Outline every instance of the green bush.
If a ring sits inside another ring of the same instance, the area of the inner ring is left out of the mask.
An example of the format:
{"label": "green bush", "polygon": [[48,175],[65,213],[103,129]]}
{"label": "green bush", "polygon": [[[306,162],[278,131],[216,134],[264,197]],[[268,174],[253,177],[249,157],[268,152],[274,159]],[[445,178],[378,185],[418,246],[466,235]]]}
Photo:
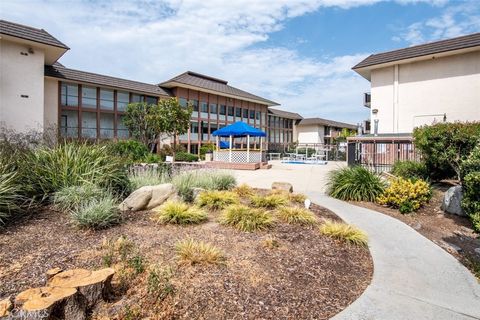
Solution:
{"label": "green bush", "polygon": [[177,152],[175,156],[175,161],[184,162],[195,162],[199,160],[199,157],[196,155],[186,152]]}
{"label": "green bush", "polygon": [[207,220],[207,213],[197,207],[191,206],[182,202],[172,201],[167,201],[157,210],[152,218],[155,221],[162,224],[197,224],[203,222]]}
{"label": "green bush", "polygon": [[460,178],[460,165],[465,158],[469,155],[475,146],[479,143],[480,137],[480,122],[470,122],[464,123],[457,122],[453,123],[440,123],[429,126],[425,126],[414,129],[414,143],[416,147],[421,153],[428,171],[432,180],[438,180],[457,177]]}
{"label": "green bush", "polygon": [[430,200],[432,193],[429,185],[426,181],[418,179],[414,181],[402,178],[395,178],[385,190],[384,193],[377,198],[377,202],[380,204],[389,206],[398,209],[403,214],[412,212],[417,210],[424,205]]}
{"label": "green bush", "polygon": [[7,172],[6,167],[2,163],[0,160],[0,225],[6,223],[4,222],[14,214],[19,213],[23,211],[22,205],[25,201],[23,196],[21,186],[16,172]]}
{"label": "green bush", "polygon": [[150,153],[146,146],[142,143],[138,141],[134,140],[123,140],[115,142],[109,142],[108,147],[111,153],[119,157],[125,158],[132,162],[142,162]]}
{"label": "green bush", "polygon": [[194,170],[190,171],[187,171],[174,176],[172,182],[176,188],[181,198],[185,201],[189,202],[193,201],[193,188],[202,188],[208,190],[229,190],[236,186],[236,182],[235,177],[228,173],[220,171],[198,170]]}
{"label": "green bush", "polygon": [[353,167],[348,167],[335,170],[330,173],[328,184],[328,194],[333,197],[343,200],[362,201],[368,201],[372,202],[383,193],[386,184],[376,175],[361,166],[355,166]]}
{"label": "green bush", "polygon": [[242,205],[231,205],[224,210],[222,214],[220,219],[220,223],[231,226],[242,231],[247,232],[251,232],[259,230],[263,230],[268,228],[272,226],[274,220],[270,213],[264,210],[260,209],[255,209]]}
{"label": "green bush", "polygon": [[407,179],[419,179],[428,180],[429,176],[425,163],[416,161],[396,161],[393,166],[391,172],[395,176]]}
{"label": "green bush", "polygon": [[78,208],[82,203],[87,202],[94,199],[104,197],[107,193],[103,189],[97,186],[92,184],[87,183],[80,186],[70,186],[61,188],[60,190],[54,193],[53,203],[56,209],[64,212],[74,210]]}
{"label": "green bush", "polygon": [[463,192],[462,207],[469,216],[471,218],[475,231],[480,232],[480,143],[473,150],[467,159],[461,163],[462,186]]}
{"label": "green bush", "polygon": [[201,156],[205,156],[206,153],[212,153],[215,149],[216,148],[214,144],[208,143],[201,145],[200,150],[200,154]]}
{"label": "green bush", "polygon": [[31,188],[32,196],[39,196],[40,200],[44,200],[53,193],[66,187],[82,185],[88,183],[100,186],[101,188],[108,189],[118,195],[122,195],[128,192],[130,188],[126,167],[120,158],[114,156],[108,152],[108,147],[104,146],[81,143],[63,142],[52,148],[46,147],[41,147],[28,154],[25,159],[24,170],[24,176],[25,182]]}
{"label": "green bush", "polygon": [[120,216],[115,198],[110,195],[105,195],[105,196],[88,200],[83,202],[75,209],[71,210],[71,216],[74,222],[74,224],[81,228],[102,229],[109,227],[120,222]]}

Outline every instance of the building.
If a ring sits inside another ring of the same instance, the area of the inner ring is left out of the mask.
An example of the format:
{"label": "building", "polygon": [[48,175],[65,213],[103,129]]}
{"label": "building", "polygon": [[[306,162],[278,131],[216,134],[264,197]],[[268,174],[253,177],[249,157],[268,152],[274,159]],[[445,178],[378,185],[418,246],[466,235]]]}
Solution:
{"label": "building", "polygon": [[371,132],[377,134],[411,134],[415,127],[442,121],[469,121],[480,120],[480,32],[469,35],[371,55],[353,67],[353,70],[371,82],[371,92],[365,94],[364,105],[371,109]]}
{"label": "building", "polygon": [[[198,153],[203,144],[215,143],[211,133],[233,122],[243,121],[267,133],[264,149],[283,151],[296,140],[296,127],[302,118],[299,114],[271,108],[280,104],[229,85],[227,81],[194,72],[188,71],[159,84],[150,84],[67,68],[58,61],[70,48],[44,30],[0,20],[0,126],[20,131],[56,127],[62,137],[76,139],[125,139],[129,137],[129,132],[122,122],[127,104],[137,102],[157,103],[159,99],[177,97],[181,105],[185,106],[189,103],[194,107],[190,127],[186,134],[178,137],[178,142],[190,152]],[[251,139],[251,144],[255,147],[260,143],[258,139]]]}
{"label": "building", "polygon": [[356,132],[358,126],[354,125],[340,122],[319,118],[306,118],[299,121],[296,130],[296,141],[300,144],[313,144],[317,145],[320,144],[329,145],[334,144],[334,140],[341,134],[342,130],[347,129],[351,131]]}

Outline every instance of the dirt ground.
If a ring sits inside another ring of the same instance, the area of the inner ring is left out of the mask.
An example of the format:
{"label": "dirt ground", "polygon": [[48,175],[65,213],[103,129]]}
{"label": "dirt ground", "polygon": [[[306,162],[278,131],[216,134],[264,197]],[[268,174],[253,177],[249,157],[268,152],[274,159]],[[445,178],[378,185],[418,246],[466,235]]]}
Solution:
{"label": "dirt ground", "polygon": [[[72,226],[66,214],[46,209],[16,223],[0,231],[0,298],[17,294],[22,290],[45,284],[45,271],[54,267],[69,268],[101,268],[105,258],[105,251],[101,244],[107,239],[116,239],[122,235],[133,242],[149,265],[156,265],[171,270],[168,293],[160,299],[151,297],[146,288],[150,280],[147,269],[137,276],[129,279],[127,288],[118,291],[111,301],[95,309],[90,317],[97,319],[138,319],[147,317],[157,319],[327,319],[344,309],[362,293],[371,281],[373,266],[368,250],[334,240],[320,234],[317,228],[279,223],[268,231],[245,233],[217,224],[215,214],[211,214],[207,223],[193,226],[156,225],[150,218],[151,212],[138,212],[125,215],[123,223],[109,229],[97,231],[81,231]],[[224,253],[226,259],[223,265],[179,265],[174,249],[176,242],[186,238],[191,238],[212,243]],[[313,210],[319,218],[337,218],[333,213],[314,205]],[[265,239],[274,239],[279,247],[266,247]]]}
{"label": "dirt ground", "polygon": [[440,209],[444,193],[451,185],[447,184],[437,184],[433,186],[433,196],[429,203],[414,213],[408,214],[401,214],[398,210],[379,205],[374,203],[364,202],[359,202],[355,204],[378,211],[398,219],[409,225],[424,236],[437,244],[455,257],[474,273],[480,281],[480,254],[474,250],[480,247],[480,239],[479,235],[474,233],[469,218],[445,213]]}

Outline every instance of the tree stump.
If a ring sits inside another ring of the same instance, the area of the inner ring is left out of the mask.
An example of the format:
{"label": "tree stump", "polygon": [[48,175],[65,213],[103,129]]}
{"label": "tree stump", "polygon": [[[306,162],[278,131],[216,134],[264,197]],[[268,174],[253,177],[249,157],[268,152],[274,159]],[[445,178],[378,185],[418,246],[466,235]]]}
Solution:
{"label": "tree stump", "polygon": [[11,297],[9,297],[0,301],[0,318],[8,316],[10,311],[13,307]]}
{"label": "tree stump", "polygon": [[46,272],[46,276],[47,280],[51,279],[54,276],[59,273],[63,271],[61,268],[57,267],[55,268],[50,269]]}
{"label": "tree stump", "polygon": [[107,268],[95,271],[91,271],[84,269],[74,269],[58,273],[48,280],[47,285],[51,287],[72,288],[76,288],[85,299],[87,309],[92,308],[97,302],[106,298],[111,293],[111,280],[115,272],[113,268]]}
{"label": "tree stump", "polygon": [[38,288],[31,288],[20,293],[15,300],[15,307],[22,312],[23,319],[44,319],[57,318],[71,320],[84,320],[86,317],[86,311],[85,300],[78,292],[76,288],[70,287],[40,287]]}

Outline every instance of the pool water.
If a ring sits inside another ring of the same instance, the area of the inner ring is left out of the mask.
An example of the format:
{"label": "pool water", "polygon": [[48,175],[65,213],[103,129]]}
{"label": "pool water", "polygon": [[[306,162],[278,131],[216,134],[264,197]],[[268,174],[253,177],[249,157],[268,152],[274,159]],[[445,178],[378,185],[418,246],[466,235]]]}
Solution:
{"label": "pool water", "polygon": [[325,165],[329,162],[325,161],[321,161],[309,160],[288,160],[286,161],[282,161],[282,163],[291,164],[312,164],[321,165]]}

